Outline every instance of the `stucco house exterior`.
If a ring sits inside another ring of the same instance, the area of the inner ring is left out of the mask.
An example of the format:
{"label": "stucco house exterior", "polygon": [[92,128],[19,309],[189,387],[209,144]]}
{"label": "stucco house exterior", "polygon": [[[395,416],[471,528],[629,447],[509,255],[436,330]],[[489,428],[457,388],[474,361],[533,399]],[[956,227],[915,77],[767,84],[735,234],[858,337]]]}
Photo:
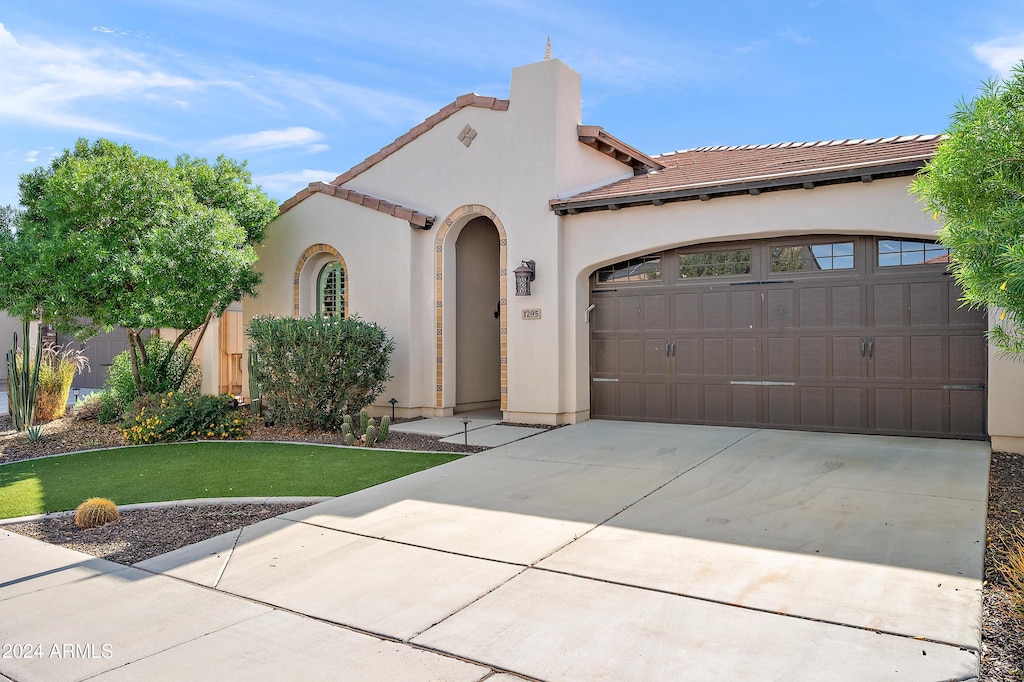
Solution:
{"label": "stucco house exterior", "polygon": [[[597,126],[581,124],[580,76],[556,58],[514,69],[508,100],[466,94],[332,181],[313,183],[283,204],[258,255],[264,281],[258,298],[242,302],[242,321],[257,315],[355,314],[384,325],[396,341],[391,380],[376,409],[383,411],[394,397],[399,416],[431,416],[496,406],[510,422],[560,424],[600,418],[991,439],[995,449],[1024,450],[1024,365],[997,358],[985,341],[986,314],[958,308],[958,291],[944,269],[949,254],[933,242],[938,226],[906,191],[913,175],[934,152],[937,135],[696,149],[649,156]],[[517,295],[515,270],[533,261],[529,295]]]}

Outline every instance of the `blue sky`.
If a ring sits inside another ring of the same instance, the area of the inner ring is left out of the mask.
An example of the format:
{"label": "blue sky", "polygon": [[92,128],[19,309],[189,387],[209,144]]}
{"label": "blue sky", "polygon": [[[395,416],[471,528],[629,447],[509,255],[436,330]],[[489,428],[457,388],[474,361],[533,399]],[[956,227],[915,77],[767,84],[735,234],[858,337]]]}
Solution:
{"label": "blue sky", "polygon": [[506,97],[511,68],[542,59],[546,37],[551,36],[552,53],[583,75],[584,123],[598,125],[649,154],[707,145],[879,137],[942,131],[956,102],[975,93],[980,82],[1005,74],[1024,54],[1024,6],[1017,0],[867,0],[668,2],[521,0],[444,0],[428,3],[391,0],[294,3],[254,0],[3,0],[0,14],[0,204],[17,203],[17,178],[80,138],[110,137],[155,157],[226,155],[248,160],[250,169],[271,196],[282,201],[312,180],[328,180],[368,156],[459,95],[469,92]]}

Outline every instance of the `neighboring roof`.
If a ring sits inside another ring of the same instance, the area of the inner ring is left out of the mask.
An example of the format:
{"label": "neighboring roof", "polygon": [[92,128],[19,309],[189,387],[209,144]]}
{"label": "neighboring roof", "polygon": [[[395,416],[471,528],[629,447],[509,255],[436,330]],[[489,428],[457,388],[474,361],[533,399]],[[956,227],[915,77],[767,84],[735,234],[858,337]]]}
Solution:
{"label": "neighboring roof", "polygon": [[[278,214],[282,214],[313,194],[320,192],[346,199],[399,217],[404,217],[407,213],[415,218],[409,219],[412,226],[428,230],[434,218],[382,199],[351,190],[341,191],[341,186],[419,137],[460,110],[467,107],[476,107],[505,112],[509,106],[509,101],[492,97],[484,97],[470,92],[459,97],[371,156],[337,177],[330,183],[314,182],[280,205]],[[328,188],[335,187],[337,191]]]}
{"label": "neighboring roof", "polygon": [[328,183],[320,182],[314,182],[280,205],[279,214],[282,214],[310,196],[317,193],[322,193],[355,203],[377,211],[382,212],[407,221],[411,227],[422,229],[430,229],[434,221],[434,217],[408,209],[383,199]]}
{"label": "neighboring roof", "polygon": [[875,178],[914,174],[933,155],[942,135],[917,135],[866,140],[845,140],[759,145],[704,147],[668,153],[653,157],[663,168],[628,178],[567,198],[550,200],[550,208],[560,215],[589,211],[694,199],[707,200],[715,196],[798,188],[810,189],[818,185],[858,181],[868,182]]}
{"label": "neighboring roof", "polygon": [[601,126],[591,126],[577,125],[577,132],[579,141],[616,160],[632,167],[635,175],[665,168],[663,164],[637,150],[631,146],[609,134]]}

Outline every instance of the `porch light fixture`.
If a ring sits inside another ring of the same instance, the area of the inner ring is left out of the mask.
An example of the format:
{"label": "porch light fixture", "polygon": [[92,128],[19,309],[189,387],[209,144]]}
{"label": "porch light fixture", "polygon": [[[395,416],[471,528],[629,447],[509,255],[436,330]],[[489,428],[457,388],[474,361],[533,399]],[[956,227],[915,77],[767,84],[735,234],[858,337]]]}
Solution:
{"label": "porch light fixture", "polygon": [[522,265],[514,270],[516,289],[516,296],[531,296],[531,290],[530,284],[535,278],[535,261],[531,260],[522,261]]}

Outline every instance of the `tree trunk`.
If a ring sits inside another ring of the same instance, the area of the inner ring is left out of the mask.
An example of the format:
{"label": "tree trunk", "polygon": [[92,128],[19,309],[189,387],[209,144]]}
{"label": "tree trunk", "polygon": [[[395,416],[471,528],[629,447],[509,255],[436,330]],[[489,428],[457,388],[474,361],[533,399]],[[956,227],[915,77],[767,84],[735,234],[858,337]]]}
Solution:
{"label": "tree trunk", "polygon": [[144,389],[139,368],[140,368],[140,358],[142,366],[146,364],[146,352],[140,336],[141,332],[134,329],[129,328],[127,333],[129,337],[129,355],[134,382],[137,396],[141,397],[144,393]]}

